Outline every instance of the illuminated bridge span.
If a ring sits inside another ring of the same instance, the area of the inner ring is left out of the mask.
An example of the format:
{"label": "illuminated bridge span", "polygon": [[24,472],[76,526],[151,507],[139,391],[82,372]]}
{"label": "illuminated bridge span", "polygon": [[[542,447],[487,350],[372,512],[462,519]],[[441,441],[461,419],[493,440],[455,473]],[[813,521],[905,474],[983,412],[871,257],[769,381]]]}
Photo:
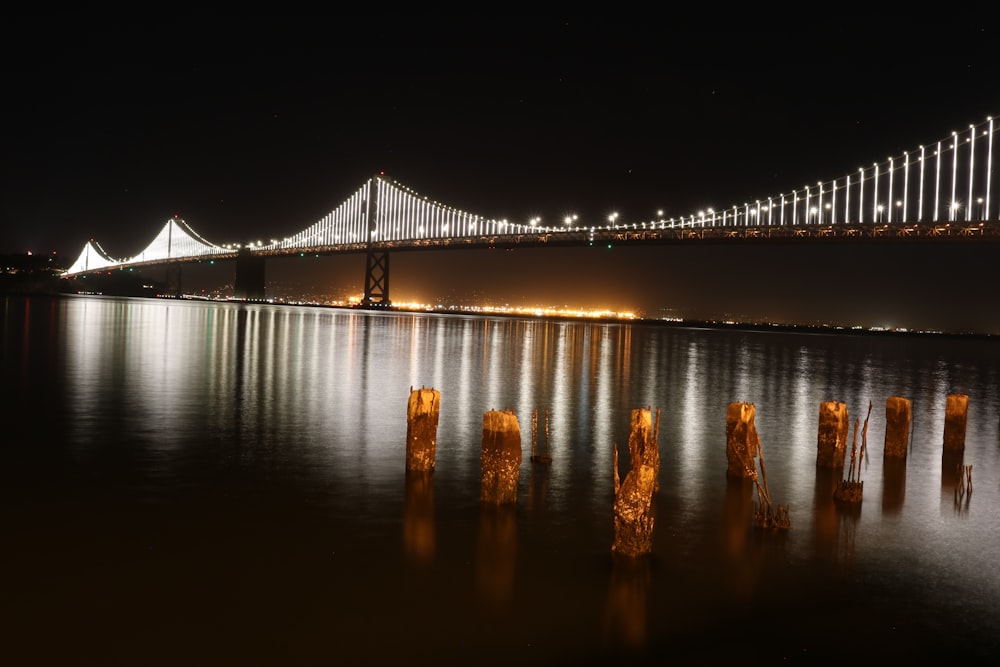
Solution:
{"label": "illuminated bridge span", "polygon": [[995,124],[990,118],[963,131],[847,175],[781,194],[717,210],[709,208],[683,217],[620,223],[615,215],[598,225],[583,225],[571,218],[556,226],[542,226],[536,222],[516,223],[482,217],[431,201],[381,174],[369,179],[337,208],[303,230],[285,239],[234,245],[215,245],[200,236],[180,218],[169,219],[151,243],[134,257],[115,259],[91,239],[64,276],[78,276],[144,266],[175,265],[206,260],[236,260],[236,293],[243,298],[264,299],[264,262],[267,257],[305,254],[365,253],[367,257],[363,307],[389,307],[389,256],[392,251],[424,249],[555,246],[603,243],[630,244],[831,240],[852,239],[873,240],[1000,241],[1000,208],[992,192]]}

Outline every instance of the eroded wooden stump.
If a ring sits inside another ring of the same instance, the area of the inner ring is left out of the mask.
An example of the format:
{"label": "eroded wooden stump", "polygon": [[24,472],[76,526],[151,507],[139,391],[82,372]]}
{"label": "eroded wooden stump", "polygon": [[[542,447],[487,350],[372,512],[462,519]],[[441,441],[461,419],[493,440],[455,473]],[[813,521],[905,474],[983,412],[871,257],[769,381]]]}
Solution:
{"label": "eroded wooden stump", "polygon": [[886,425],[884,449],[884,456],[889,457],[905,458],[907,454],[911,417],[911,404],[909,399],[893,395],[886,400]]}
{"label": "eroded wooden stump", "polygon": [[417,390],[411,388],[407,410],[406,470],[411,471],[433,471],[435,466],[436,448],[436,440],[440,408],[440,391],[422,387]]}
{"label": "eroded wooden stump", "polygon": [[516,415],[507,409],[502,411],[492,410],[484,413],[482,431],[482,452],[481,456],[482,480],[481,501],[496,504],[516,503],[519,472],[522,456],[521,438],[519,425]]}
{"label": "eroded wooden stump", "polygon": [[854,504],[861,503],[863,498],[863,481],[853,481],[843,480],[837,484],[834,494],[834,498],[839,502]]}
{"label": "eroded wooden stump", "polygon": [[735,402],[729,404],[727,411],[726,431],[727,445],[727,477],[755,478],[755,460],[758,454],[760,442],[755,426],[755,407],[753,403]]}
{"label": "eroded wooden stump", "polygon": [[637,409],[632,411],[629,440],[630,469],[622,483],[619,475],[617,443],[614,448],[614,541],[612,547],[613,553],[632,558],[652,553],[652,537],[655,520],[653,514],[653,497],[658,488],[659,454],[657,441],[658,421],[654,427],[650,409]]}
{"label": "eroded wooden stump", "polygon": [[963,450],[965,446],[965,441],[967,418],[968,396],[963,394],[948,394],[946,404],[943,448],[950,450]]}
{"label": "eroded wooden stump", "polygon": [[817,454],[816,465],[822,468],[835,469],[844,467],[846,454],[846,441],[849,430],[849,424],[848,411],[845,403],[837,401],[825,401],[820,404],[817,443]]}

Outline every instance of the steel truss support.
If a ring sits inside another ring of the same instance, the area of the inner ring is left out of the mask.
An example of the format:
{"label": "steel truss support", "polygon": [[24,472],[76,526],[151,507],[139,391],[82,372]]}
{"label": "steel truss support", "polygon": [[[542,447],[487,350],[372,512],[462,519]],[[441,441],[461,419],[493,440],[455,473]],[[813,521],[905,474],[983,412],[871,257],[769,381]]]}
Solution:
{"label": "steel truss support", "polygon": [[388,308],[391,304],[389,297],[389,253],[385,251],[379,252],[369,250],[367,254],[364,296],[362,306],[366,308]]}
{"label": "steel truss support", "polygon": [[366,261],[365,288],[361,307],[370,309],[387,308],[391,306],[389,294],[389,255],[388,251],[373,249],[372,245],[377,232],[380,209],[380,195],[383,179],[381,175],[376,175],[370,182],[365,209],[366,225],[368,231]]}

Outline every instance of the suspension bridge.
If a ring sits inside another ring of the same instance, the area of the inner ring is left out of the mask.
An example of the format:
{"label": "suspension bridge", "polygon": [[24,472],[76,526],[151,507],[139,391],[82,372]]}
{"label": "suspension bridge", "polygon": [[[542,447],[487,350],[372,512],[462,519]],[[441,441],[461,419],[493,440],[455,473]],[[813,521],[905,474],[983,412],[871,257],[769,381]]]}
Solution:
{"label": "suspension bridge", "polygon": [[267,257],[366,253],[365,284],[362,308],[389,308],[389,261],[391,252],[430,249],[506,248],[598,244],[641,244],[767,242],[893,241],[1000,242],[1000,207],[992,193],[995,126],[992,117],[965,130],[840,177],[717,210],[710,208],[676,218],[621,222],[613,215],[604,224],[585,226],[570,218],[555,226],[542,226],[537,222],[511,223],[462,211],[420,195],[381,173],[370,178],[334,210],[296,234],[279,240],[220,245],[207,241],[179,217],[169,218],[152,241],[135,256],[114,259],[93,239],[86,243],[78,258],[62,275],[69,277],[162,265],[179,273],[181,264],[211,260],[236,261],[235,293],[240,299],[264,299],[264,265]]}

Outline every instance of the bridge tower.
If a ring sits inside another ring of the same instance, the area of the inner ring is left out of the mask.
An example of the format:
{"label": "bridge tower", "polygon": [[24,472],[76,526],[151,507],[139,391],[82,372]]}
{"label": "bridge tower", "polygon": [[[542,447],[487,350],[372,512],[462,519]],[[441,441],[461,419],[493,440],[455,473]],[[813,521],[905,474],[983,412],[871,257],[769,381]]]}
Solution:
{"label": "bridge tower", "polygon": [[374,231],[376,231],[380,203],[379,198],[381,175],[376,175],[372,180],[368,195],[365,212],[368,234],[366,241],[366,264],[365,287],[362,307],[372,309],[389,308],[391,304],[389,294],[389,252],[384,250],[376,250],[372,247]]}

